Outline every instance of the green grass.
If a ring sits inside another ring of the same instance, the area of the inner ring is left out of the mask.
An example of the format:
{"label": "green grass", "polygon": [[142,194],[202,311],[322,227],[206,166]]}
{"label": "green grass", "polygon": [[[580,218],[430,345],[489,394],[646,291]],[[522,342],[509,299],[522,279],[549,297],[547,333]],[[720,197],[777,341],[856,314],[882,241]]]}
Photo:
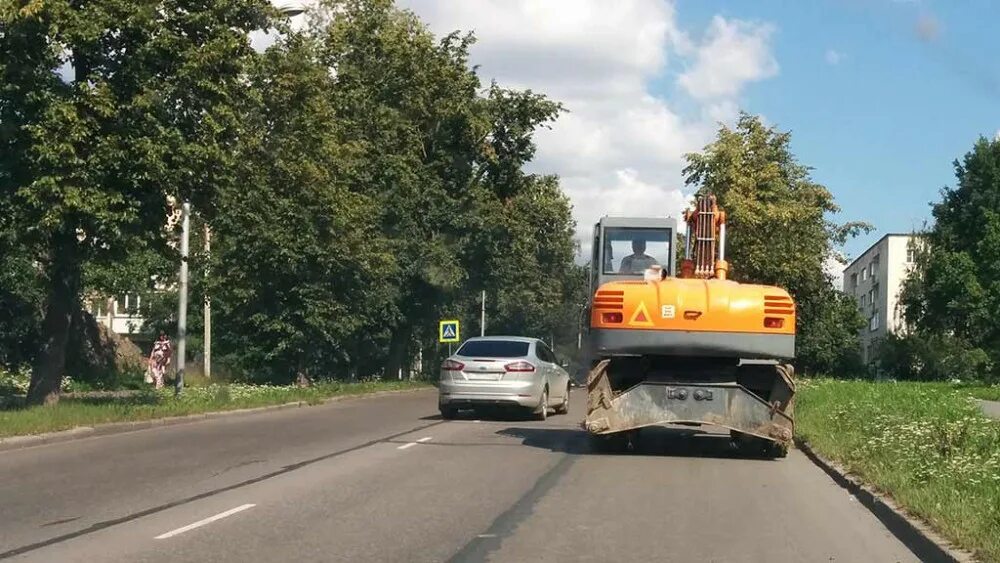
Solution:
{"label": "green grass", "polygon": [[316,404],[331,397],[361,395],[382,391],[415,389],[428,386],[426,382],[404,381],[340,383],[319,383],[310,387],[249,385],[242,384],[214,385],[186,388],[181,397],[174,397],[171,388],[158,391],[148,390],[132,396],[64,399],[56,405],[46,407],[8,408],[0,411],[0,437],[35,434],[70,429],[75,427],[114,422],[138,421],[208,412],[258,407],[299,401]]}
{"label": "green grass", "polygon": [[796,433],[824,456],[836,461],[866,482],[892,497],[907,510],[925,520],[956,544],[976,553],[983,560],[1000,562],[1000,422],[984,417],[972,399],[973,389],[945,383],[882,383],[818,379],[802,381],[796,401]]}
{"label": "green grass", "polygon": [[985,400],[996,401],[1000,401],[1000,385],[969,387],[967,390],[970,394],[976,398]]}

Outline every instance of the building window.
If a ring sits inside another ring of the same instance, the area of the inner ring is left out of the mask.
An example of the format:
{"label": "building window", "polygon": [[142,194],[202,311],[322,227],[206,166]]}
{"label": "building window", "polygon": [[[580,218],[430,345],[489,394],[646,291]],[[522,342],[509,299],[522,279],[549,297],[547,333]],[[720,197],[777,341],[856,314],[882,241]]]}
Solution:
{"label": "building window", "polygon": [[871,302],[874,303],[878,298],[878,284],[874,285],[871,291]]}
{"label": "building window", "polygon": [[910,264],[914,263],[916,259],[916,250],[911,246],[907,248],[906,262]]}
{"label": "building window", "polygon": [[866,281],[868,272],[867,268],[863,268],[861,272],[862,275],[861,276],[862,281]]}
{"label": "building window", "polygon": [[873,312],[869,322],[870,331],[874,332],[874,331],[878,330],[879,326],[879,313],[877,309],[873,311]]}
{"label": "building window", "polygon": [[851,288],[853,289],[857,289],[858,285],[858,275],[857,273],[853,273],[850,278]]}

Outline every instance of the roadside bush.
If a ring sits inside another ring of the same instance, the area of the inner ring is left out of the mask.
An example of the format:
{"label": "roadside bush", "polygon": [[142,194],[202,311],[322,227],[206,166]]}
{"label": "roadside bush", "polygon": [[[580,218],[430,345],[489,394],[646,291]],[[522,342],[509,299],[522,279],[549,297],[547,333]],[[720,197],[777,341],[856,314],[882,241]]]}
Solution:
{"label": "roadside bush", "polygon": [[7,370],[0,367],[0,396],[11,395],[18,395],[26,393],[30,382],[30,368],[26,367],[16,370]]}
{"label": "roadside bush", "polygon": [[903,380],[938,381],[952,380],[993,382],[993,363],[989,355],[982,349],[968,346],[963,342],[953,337],[931,334],[912,333],[907,335],[888,335],[880,344],[880,369],[892,379]]}

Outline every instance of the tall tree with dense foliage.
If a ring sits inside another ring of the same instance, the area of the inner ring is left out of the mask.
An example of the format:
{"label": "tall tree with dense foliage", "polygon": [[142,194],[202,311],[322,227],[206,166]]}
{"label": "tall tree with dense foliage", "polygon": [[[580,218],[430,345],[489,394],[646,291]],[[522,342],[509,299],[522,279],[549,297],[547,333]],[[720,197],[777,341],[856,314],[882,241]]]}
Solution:
{"label": "tall tree with dense foliage", "polygon": [[[246,377],[271,381],[353,374],[403,373],[417,349],[434,354],[436,321],[444,315],[477,318],[480,291],[487,290],[491,330],[564,337],[576,291],[570,206],[555,177],[527,174],[524,169],[534,155],[533,133],[556,117],[561,107],[538,93],[482,85],[467,58],[472,36],[455,33],[437,40],[412,13],[397,9],[390,0],[322,0],[305,30],[290,31],[263,0],[214,0],[194,9],[168,0],[133,8],[126,0],[65,0],[3,11],[0,109],[2,202],[16,212],[0,225],[0,245],[16,245],[18,260],[43,266],[0,278],[0,299],[27,309],[47,302],[46,321],[13,325],[0,316],[0,330],[32,347],[30,335],[41,334],[31,393],[33,402],[55,399],[65,360],[65,341],[83,289],[110,292],[151,289],[151,274],[170,285],[177,256],[165,243],[177,233],[164,232],[168,196],[194,203],[190,328],[200,323],[199,296],[211,295],[216,318],[215,357]],[[169,292],[156,299],[146,330],[173,326],[174,295]],[[248,47],[248,31],[273,27],[283,32],[266,52],[256,53]],[[212,254],[199,254],[198,234],[203,223],[212,226]],[[62,80],[56,70],[66,61],[75,76]]]}
{"label": "tall tree with dense foliage", "polygon": [[396,264],[376,220],[379,210],[372,195],[351,191],[353,148],[340,140],[341,124],[331,96],[336,80],[320,61],[317,39],[306,34],[292,34],[265,53],[252,74],[252,85],[260,94],[260,107],[251,114],[244,133],[245,160],[238,170],[242,181],[222,191],[213,230],[217,243],[213,251],[212,271],[222,272],[211,285],[218,325],[226,328],[216,348],[220,354],[240,357],[240,367],[253,369],[252,378],[284,383],[329,375],[359,360],[352,343],[363,339],[364,333],[392,319]]}
{"label": "tall tree with dense foliage", "polygon": [[[934,225],[917,240],[923,241],[915,245],[918,258],[915,269],[905,283],[900,303],[911,331],[906,340],[927,343],[916,347],[897,342],[897,361],[887,367],[902,367],[901,376],[914,376],[927,379],[996,377],[1000,359],[1000,324],[995,313],[1000,307],[1000,216],[1000,141],[980,138],[963,159],[954,161],[957,186],[943,189],[941,201],[933,205]],[[935,357],[926,356],[934,350]]]}
{"label": "tall tree with dense foliage", "polygon": [[777,285],[785,288],[796,298],[798,315],[797,362],[799,370],[836,373],[856,368],[860,347],[858,334],[864,323],[851,298],[834,289],[824,265],[835,249],[856,233],[869,227],[862,223],[837,224],[828,217],[840,211],[829,190],[811,179],[808,168],[797,161],[791,150],[791,134],[764,125],[758,117],[742,113],[734,127],[720,126],[717,138],[700,153],[686,155],[685,182],[702,193],[714,194],[726,212],[728,221],[727,258],[731,265],[731,277],[739,281]]}
{"label": "tall tree with dense foliage", "polygon": [[393,301],[382,306],[398,313],[389,325],[387,373],[403,370],[415,340],[429,335],[442,314],[455,314],[483,288],[494,297],[497,326],[504,326],[503,316],[509,312],[512,329],[519,308],[533,307],[530,319],[546,318],[553,304],[561,302],[560,280],[572,258],[571,211],[554,178],[539,178],[522,171],[534,153],[533,131],[554,118],[560,107],[537,93],[508,91],[494,85],[482,96],[480,81],[467,60],[472,35],[451,34],[438,41],[412,13],[396,9],[389,0],[350,0],[323,2],[326,11],[335,15],[314,32],[324,40],[323,62],[337,73],[331,93],[345,143],[357,149],[357,165],[351,168],[353,189],[378,201],[380,225],[398,265],[398,293]]}
{"label": "tall tree with dense foliage", "polygon": [[55,0],[43,2],[3,2],[0,7],[0,206],[13,217],[19,248],[40,265],[45,286],[45,310],[28,398],[33,404],[58,400],[71,321],[79,306],[85,264],[121,261],[126,250],[162,246],[167,194],[191,199],[208,209],[218,186],[230,181],[241,118],[233,108],[241,93],[245,62],[252,56],[247,33],[267,27],[272,10],[266,0],[214,0],[193,10],[187,1],[167,0],[139,4],[126,0]]}

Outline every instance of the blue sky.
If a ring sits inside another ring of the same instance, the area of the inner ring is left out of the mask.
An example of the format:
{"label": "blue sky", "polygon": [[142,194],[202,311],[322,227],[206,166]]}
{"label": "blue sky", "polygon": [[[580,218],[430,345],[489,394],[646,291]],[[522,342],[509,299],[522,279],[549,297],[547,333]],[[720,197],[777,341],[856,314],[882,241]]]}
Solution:
{"label": "blue sky", "polygon": [[[966,153],[980,135],[994,137],[1000,129],[1000,57],[994,55],[1000,3],[994,0],[724,0],[396,0],[413,11],[439,35],[455,30],[472,31],[478,36],[471,57],[485,83],[494,78],[503,86],[540,91],[564,103],[569,112],[536,136],[539,151],[532,165],[538,172],[557,174],[573,205],[583,262],[588,258],[590,228],[601,215],[671,215],[679,218],[694,188],[683,184],[684,153],[699,150],[714,137],[719,121],[732,124],[742,108],[792,132],[793,149],[801,162],[814,168],[813,178],[829,188],[842,208],[836,221],[865,220],[876,230],[848,243],[844,251],[853,258],[887,232],[910,232],[930,218],[930,203],[954,180],[953,161]],[[829,272],[838,274],[842,267],[830,260]]]}
{"label": "blue sky", "polygon": [[780,68],[775,76],[748,86],[739,105],[792,132],[793,148],[802,162],[814,167],[814,178],[832,191],[843,210],[840,220],[867,220],[875,226],[874,232],[849,243],[846,250],[854,257],[886,232],[908,232],[930,218],[929,202],[938,200],[941,187],[954,185],[953,161],[965,154],[980,135],[993,137],[1000,128],[1000,57],[996,56],[1000,2],[979,1],[945,2],[903,2],[868,0],[828,0],[824,1],[724,2],[681,2],[676,7],[680,28],[702,28],[714,15],[772,23],[771,50]]}

